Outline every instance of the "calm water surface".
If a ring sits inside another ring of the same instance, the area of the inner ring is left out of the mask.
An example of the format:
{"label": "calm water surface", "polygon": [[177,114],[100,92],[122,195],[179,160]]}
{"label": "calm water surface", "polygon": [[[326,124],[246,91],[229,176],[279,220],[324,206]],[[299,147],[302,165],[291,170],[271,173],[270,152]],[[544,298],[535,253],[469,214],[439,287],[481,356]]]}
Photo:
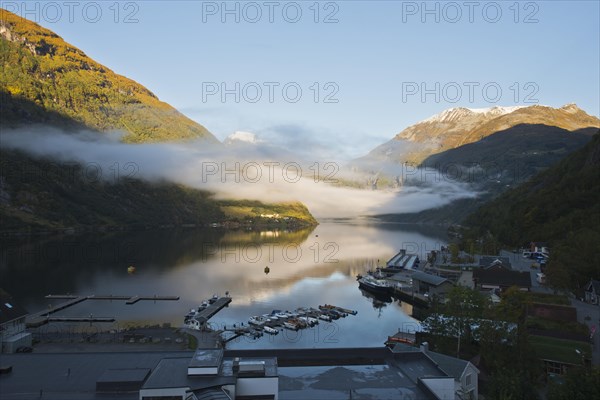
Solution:
{"label": "calm water surface", "polygon": [[[417,323],[411,316],[412,306],[396,301],[387,304],[359,290],[355,276],[390,258],[401,247],[417,253],[423,258],[426,252],[438,248],[446,241],[444,228],[369,223],[364,221],[325,221],[315,228],[295,232],[275,231],[224,231],[216,229],[115,233],[84,236],[69,236],[3,240],[0,270],[1,285],[31,312],[42,310],[52,302],[43,297],[48,294],[109,295],[177,295],[181,300],[160,302],[142,301],[130,306],[120,301],[87,301],[62,311],[55,315],[116,317],[117,323],[100,325],[105,329],[168,323],[181,327],[184,314],[215,293],[223,295],[227,290],[233,298],[232,304],[210,320],[216,328],[245,322],[252,315],[270,313],[273,309],[292,310],[298,307],[314,307],[326,303],[357,310],[359,314],[298,332],[284,331],[275,337],[267,335],[257,340],[241,338],[228,344],[232,348],[281,347],[334,347],[378,345],[400,328],[413,328]],[[135,274],[127,274],[129,264],[136,267]]]}

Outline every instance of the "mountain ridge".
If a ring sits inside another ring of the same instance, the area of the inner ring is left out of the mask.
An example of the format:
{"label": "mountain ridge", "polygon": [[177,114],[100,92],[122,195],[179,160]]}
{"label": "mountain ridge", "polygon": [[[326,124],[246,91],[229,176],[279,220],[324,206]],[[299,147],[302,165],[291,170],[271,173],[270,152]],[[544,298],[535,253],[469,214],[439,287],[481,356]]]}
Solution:
{"label": "mountain ridge", "polygon": [[382,162],[419,164],[429,156],[453,148],[478,141],[494,133],[523,123],[528,124],[539,124],[557,127],[568,130],[573,130],[590,127],[600,127],[600,119],[587,113],[574,104],[570,103],[559,108],[539,105],[525,106],[501,107],[497,106],[486,109],[471,109],[464,107],[458,107],[447,109],[424,120],[418,122],[406,128],[396,135],[391,140],[376,147],[366,155],[356,160],[356,164],[364,164],[372,170],[376,170],[377,164]]}
{"label": "mountain ridge", "polygon": [[[117,74],[107,67],[88,57],[84,52],[68,43],[55,33],[33,22],[20,17],[4,9],[0,9],[0,53],[2,57],[3,74],[0,79],[3,113],[2,126],[14,127],[27,123],[44,121],[43,111],[55,112],[100,132],[119,130],[126,132],[123,140],[127,142],[148,142],[195,139],[204,139],[212,143],[220,143],[206,128],[185,116],[168,104],[159,100],[157,96],[144,86],[124,76]],[[34,103],[44,109],[20,107],[24,99]]]}
{"label": "mountain ridge", "polygon": [[438,171],[438,175],[453,182],[462,182],[480,194],[475,198],[457,200],[438,208],[425,210],[418,213],[408,213],[392,215],[383,215],[379,217],[386,221],[454,224],[459,223],[478,208],[502,193],[526,181],[533,176],[551,167],[573,152],[583,147],[599,132],[598,128],[587,128],[571,131],[553,126],[534,124],[521,124],[496,132],[480,140],[428,156],[419,166],[427,171]]}

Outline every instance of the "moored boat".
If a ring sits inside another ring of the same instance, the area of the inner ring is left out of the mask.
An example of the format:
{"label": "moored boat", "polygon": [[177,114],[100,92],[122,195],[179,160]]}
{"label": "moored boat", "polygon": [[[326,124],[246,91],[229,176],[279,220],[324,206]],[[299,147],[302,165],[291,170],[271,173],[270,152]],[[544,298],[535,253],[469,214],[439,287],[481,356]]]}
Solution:
{"label": "moored boat", "polygon": [[385,294],[390,294],[392,291],[392,287],[387,281],[382,279],[378,279],[372,276],[368,275],[359,279],[359,287],[371,292]]}
{"label": "moored boat", "polygon": [[285,321],[283,324],[285,328],[292,330],[297,330],[299,329],[299,325],[297,323],[290,321]]}
{"label": "moored boat", "polygon": [[268,326],[264,326],[263,328],[265,332],[270,334],[275,335],[279,333],[280,332],[276,329]]}
{"label": "moored boat", "polygon": [[298,320],[303,321],[307,326],[311,326],[311,327],[317,324],[318,324],[318,320],[316,318],[308,317],[299,317]]}
{"label": "moored boat", "polygon": [[267,321],[264,317],[258,316],[254,316],[249,318],[248,323],[257,326],[263,326]]}

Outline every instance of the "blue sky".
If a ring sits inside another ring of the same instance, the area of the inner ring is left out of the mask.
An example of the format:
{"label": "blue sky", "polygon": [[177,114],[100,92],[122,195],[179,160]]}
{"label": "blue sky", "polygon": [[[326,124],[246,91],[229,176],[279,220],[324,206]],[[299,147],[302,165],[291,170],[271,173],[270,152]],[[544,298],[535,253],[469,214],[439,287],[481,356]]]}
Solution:
{"label": "blue sky", "polygon": [[[178,1],[151,1],[117,2],[113,1],[78,2],[71,15],[64,2],[1,2],[2,7],[39,22],[108,67],[143,84],[161,98],[205,126],[221,139],[237,130],[251,131],[270,141],[283,144],[289,139],[305,138],[307,147],[322,155],[343,159],[363,155],[411,124],[452,106],[481,107],[538,103],[557,107],[573,101],[592,115],[600,114],[600,10],[598,1],[472,2],[426,2],[427,14],[423,2],[385,1],[325,1],[269,2],[227,2],[226,7],[239,10],[238,14],[224,14],[224,2]],[[221,98],[222,84],[233,92]],[[273,88],[273,102],[269,101],[269,87]],[[423,100],[421,94],[423,88],[430,90]],[[326,95],[337,103],[325,102]],[[233,91],[240,95],[237,103]]]}

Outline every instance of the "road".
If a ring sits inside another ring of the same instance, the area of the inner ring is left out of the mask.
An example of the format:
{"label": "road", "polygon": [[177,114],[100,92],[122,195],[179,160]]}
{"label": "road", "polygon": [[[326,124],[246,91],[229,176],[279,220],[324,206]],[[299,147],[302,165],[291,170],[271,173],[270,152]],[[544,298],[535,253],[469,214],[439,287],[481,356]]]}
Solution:
{"label": "road", "polygon": [[[592,338],[593,351],[592,354],[592,365],[600,365],[600,335],[597,331],[600,327],[600,305],[595,305],[586,303],[573,298],[571,300],[572,307],[576,307],[578,322],[585,323],[591,329],[595,329],[596,331]],[[585,318],[589,316],[589,320]]]}

